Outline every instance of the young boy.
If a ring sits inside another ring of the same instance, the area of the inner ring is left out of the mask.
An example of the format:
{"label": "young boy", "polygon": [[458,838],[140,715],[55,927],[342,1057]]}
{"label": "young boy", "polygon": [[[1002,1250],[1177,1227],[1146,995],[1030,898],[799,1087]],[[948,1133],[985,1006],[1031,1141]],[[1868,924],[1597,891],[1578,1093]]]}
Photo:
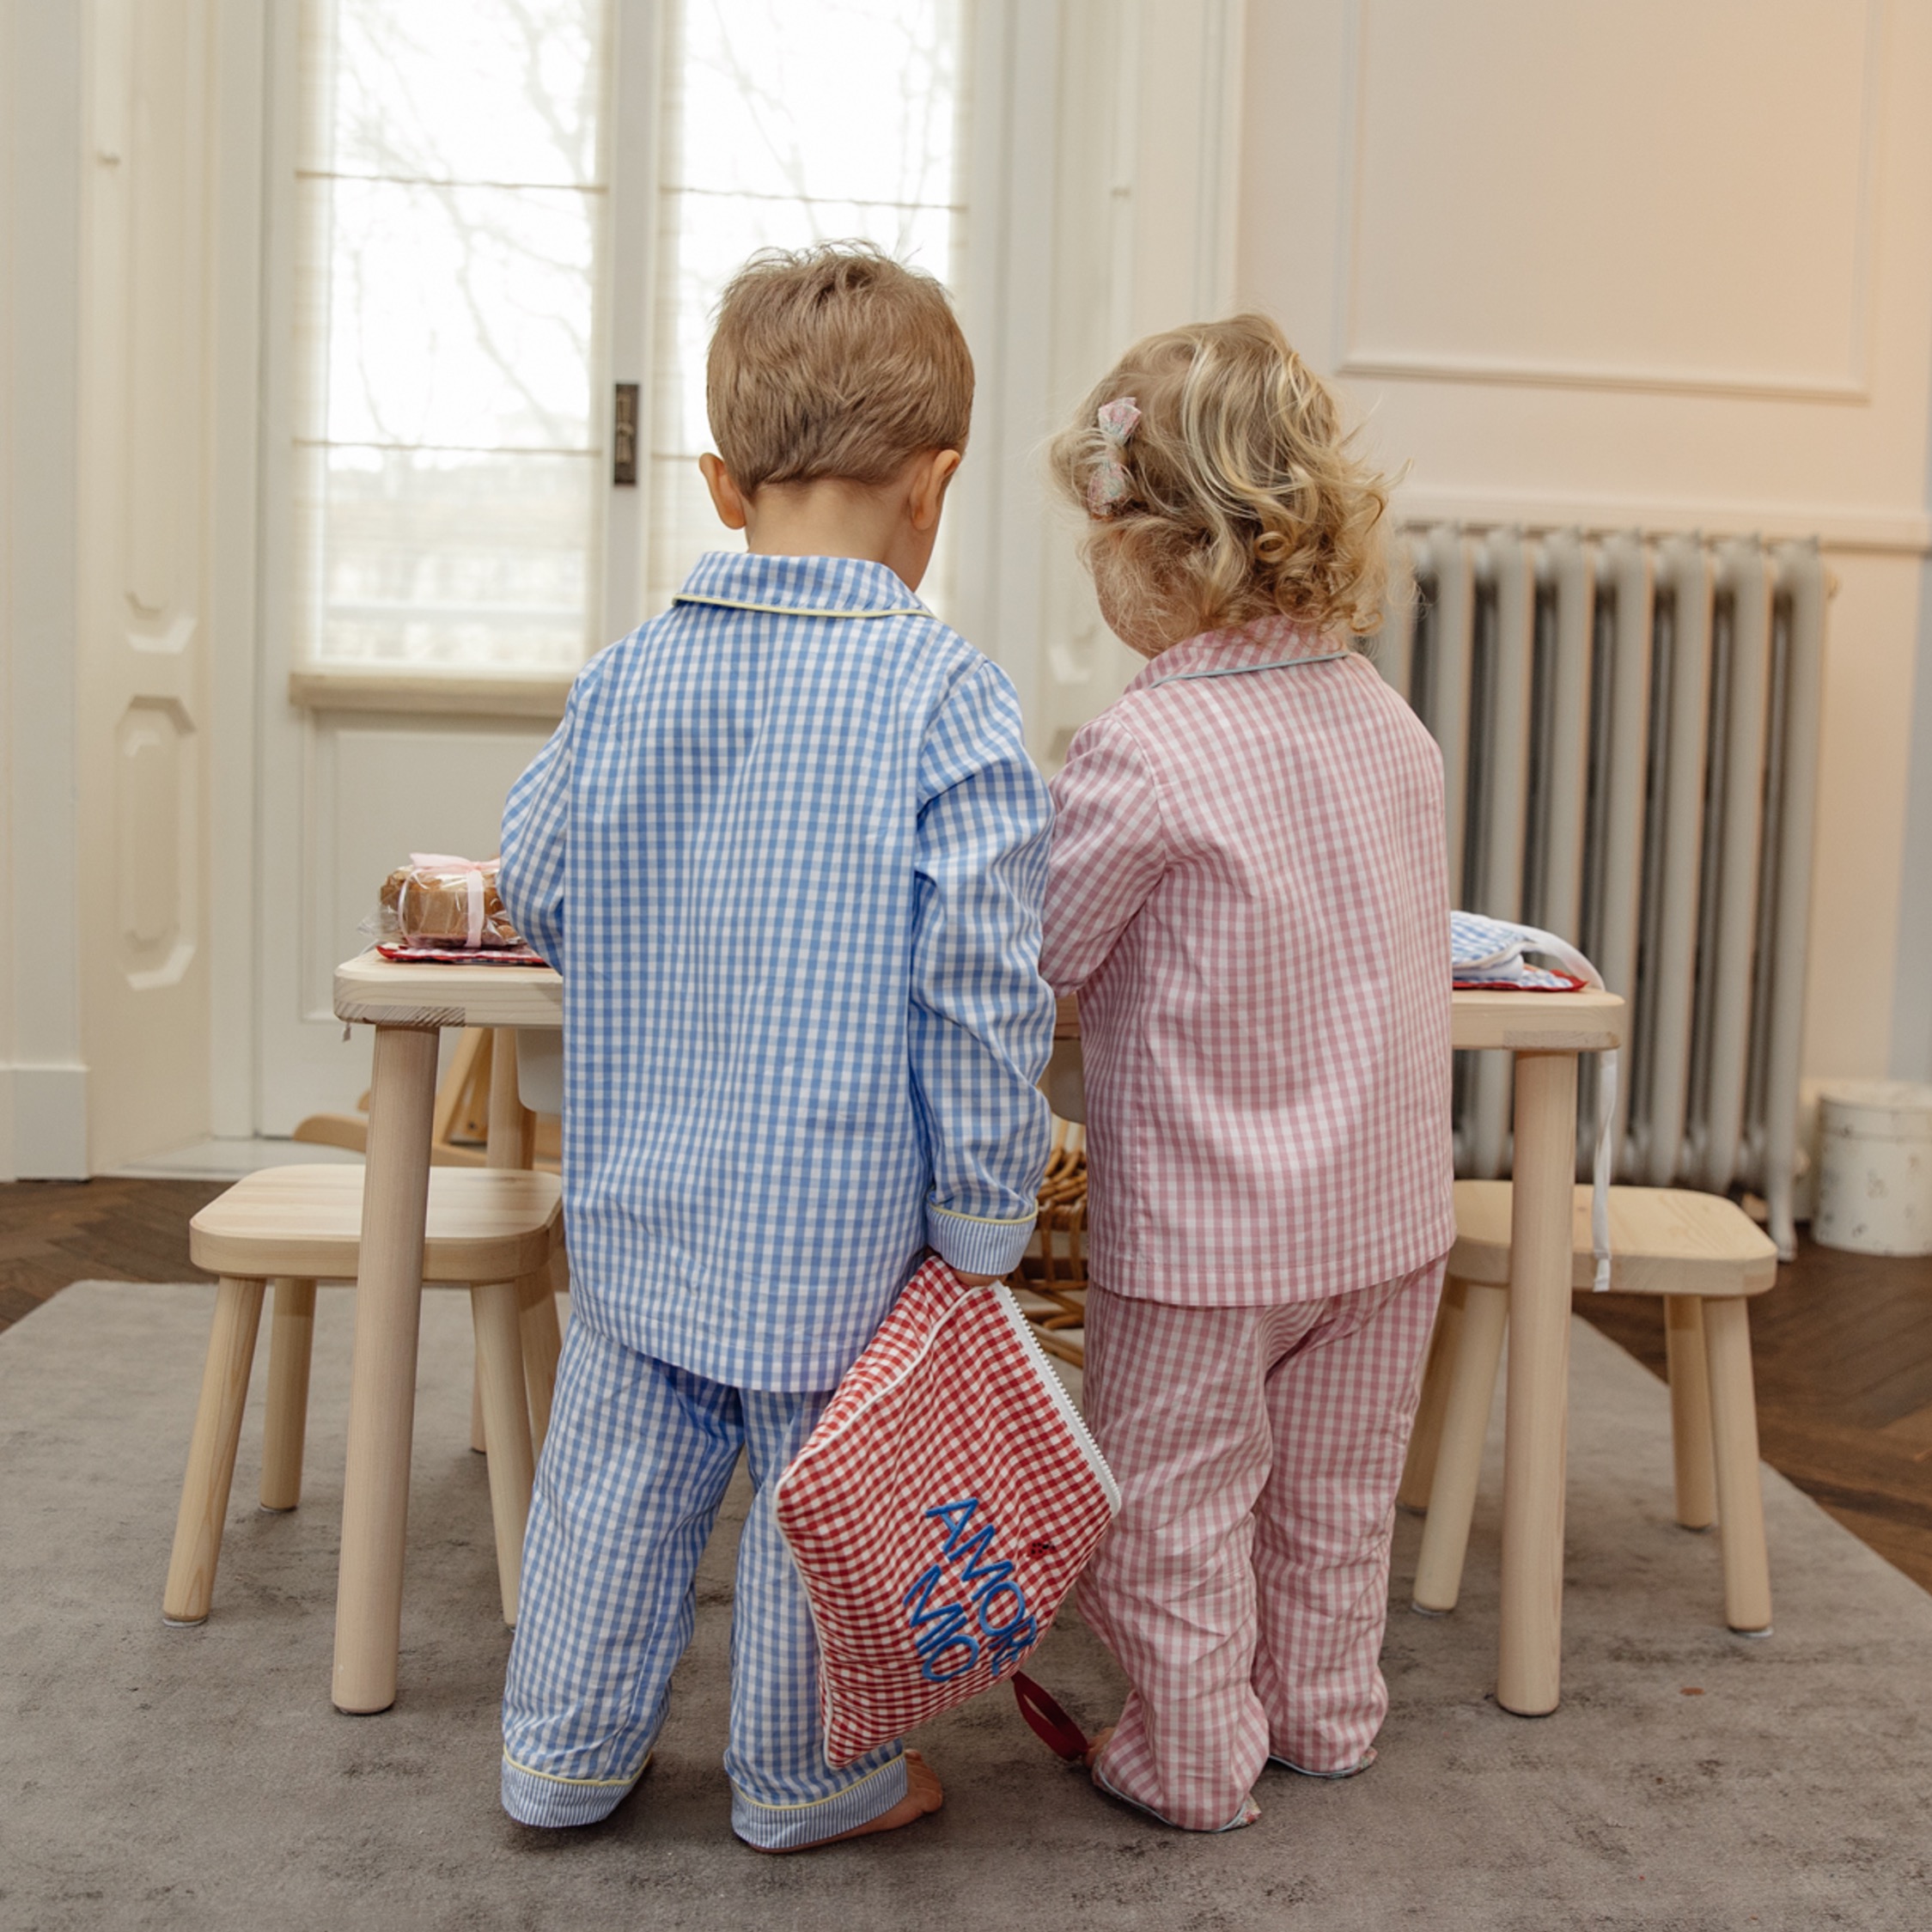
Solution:
{"label": "young boy", "polygon": [[896,1743],[839,1770],[825,1762],[809,1608],[771,1515],[771,1489],[928,1246],[978,1285],[1016,1265],[1031,1229],[1050,1117],[1034,1085],[1050,1047],[1053,1002],[1036,968],[1051,812],[1007,679],[917,600],[971,417],[972,359],[940,285],[868,248],[844,245],[754,259],[726,290],[708,361],[708,409],[718,454],[701,460],[714,505],[748,551],[703,558],[669,611],[598,656],[576,681],[562,725],[509,799],[500,888],[517,925],[565,981],[564,1179],[574,1307],[526,1541],[521,1611],[504,1697],[503,1806],[527,1825],[583,1825],[607,1815],[643,1772],[666,1714],[669,1677],[692,1631],[694,1570],[741,1449],[757,1493],[738,1552],[728,1770],[735,1832],[759,1850],[787,1851],[909,1823],[942,1803],[933,1774]]}

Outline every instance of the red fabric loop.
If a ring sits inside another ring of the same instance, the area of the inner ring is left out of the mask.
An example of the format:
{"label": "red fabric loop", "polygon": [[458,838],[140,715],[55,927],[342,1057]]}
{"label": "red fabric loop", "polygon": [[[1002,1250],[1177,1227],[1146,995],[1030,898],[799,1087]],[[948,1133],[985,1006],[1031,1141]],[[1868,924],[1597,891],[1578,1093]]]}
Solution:
{"label": "red fabric loop", "polygon": [[1057,1754],[1070,1763],[1084,1760],[1089,1743],[1082,1731],[1055,1699],[1024,1673],[1016,1673],[1013,1679],[1014,1694],[1021,1715],[1033,1731]]}

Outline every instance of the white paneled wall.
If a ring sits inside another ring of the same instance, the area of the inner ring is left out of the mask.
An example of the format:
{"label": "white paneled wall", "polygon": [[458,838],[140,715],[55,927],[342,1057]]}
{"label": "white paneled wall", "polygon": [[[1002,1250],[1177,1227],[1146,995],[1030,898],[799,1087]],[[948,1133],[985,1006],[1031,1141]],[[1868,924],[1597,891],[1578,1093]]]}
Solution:
{"label": "white paneled wall", "polygon": [[1271,309],[1312,360],[1349,387],[1377,454],[1406,471],[1398,509],[1412,519],[1823,537],[1831,578],[1806,1055],[1812,1074],[1882,1073],[1888,1068],[1917,631],[1929,529],[1926,497],[1932,294],[1932,11],[1905,0],[1640,0],[1557,6],[1521,0],[1258,0],[1247,9],[1238,259],[1239,299]]}
{"label": "white paneled wall", "polygon": [[985,0],[978,13],[976,119],[969,184],[968,282],[962,313],[979,374],[973,442],[954,500],[961,546],[955,621],[1015,677],[1036,759],[1057,768],[1073,731],[1118,694],[1139,663],[1106,629],[1075,551],[1078,518],[1045,497],[1041,445],[1127,344],[1145,333],[1229,308],[1234,287],[1241,64],[1246,7],[1235,0]]}
{"label": "white paneled wall", "polygon": [[201,0],[99,0],[91,15],[83,195],[84,272],[81,496],[81,868],[86,881],[81,932],[91,1162],[97,1170],[194,1137],[207,1120],[210,1047],[208,929],[208,417],[213,372],[208,365],[210,9]]}
{"label": "white paneled wall", "polygon": [[1338,369],[1347,375],[1588,386],[1660,393],[1860,401],[1867,395],[1881,8],[1854,0],[1765,5],[1765,0],[1647,0],[1552,7],[1545,0],[1368,0],[1340,80],[1351,114],[1339,284]]}
{"label": "white paneled wall", "polygon": [[87,1171],[86,1064],[82,1051],[78,933],[82,895],[76,820],[76,576],[73,509],[76,497],[77,329],[81,307],[77,165],[81,126],[82,23],[68,8],[27,8],[0,4],[0,1179],[81,1175]]}

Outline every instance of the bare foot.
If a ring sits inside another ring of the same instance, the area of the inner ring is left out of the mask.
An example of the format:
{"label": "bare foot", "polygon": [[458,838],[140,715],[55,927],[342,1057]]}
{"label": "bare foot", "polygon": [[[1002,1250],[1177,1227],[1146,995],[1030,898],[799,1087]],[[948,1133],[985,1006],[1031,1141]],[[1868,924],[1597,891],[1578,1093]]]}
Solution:
{"label": "bare foot", "polygon": [[1110,1725],[1102,1728],[1090,1742],[1085,1754],[1085,1763],[1090,1770],[1095,1765],[1115,1732],[1117,1726]]}
{"label": "bare foot", "polygon": [[905,1826],[941,1809],[944,1794],[936,1776],[917,1751],[908,1750],[905,1754],[907,1768],[907,1789],[905,1796],[888,1811],[849,1831],[801,1846],[775,1848],[754,1847],[776,1856],[816,1849],[857,1838]]}

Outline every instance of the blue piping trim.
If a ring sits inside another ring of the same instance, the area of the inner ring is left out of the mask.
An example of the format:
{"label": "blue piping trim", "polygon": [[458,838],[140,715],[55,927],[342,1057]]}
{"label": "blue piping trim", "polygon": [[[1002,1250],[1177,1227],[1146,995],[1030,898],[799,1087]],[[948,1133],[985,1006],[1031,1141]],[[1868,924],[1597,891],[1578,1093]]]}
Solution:
{"label": "blue piping trim", "polygon": [[1242,675],[1279,668],[1289,668],[1338,660],[1352,655],[1345,649],[1329,653],[1301,656],[1257,664],[1220,667],[1174,674],[1155,681],[1155,689],[1161,685],[1204,679]]}

